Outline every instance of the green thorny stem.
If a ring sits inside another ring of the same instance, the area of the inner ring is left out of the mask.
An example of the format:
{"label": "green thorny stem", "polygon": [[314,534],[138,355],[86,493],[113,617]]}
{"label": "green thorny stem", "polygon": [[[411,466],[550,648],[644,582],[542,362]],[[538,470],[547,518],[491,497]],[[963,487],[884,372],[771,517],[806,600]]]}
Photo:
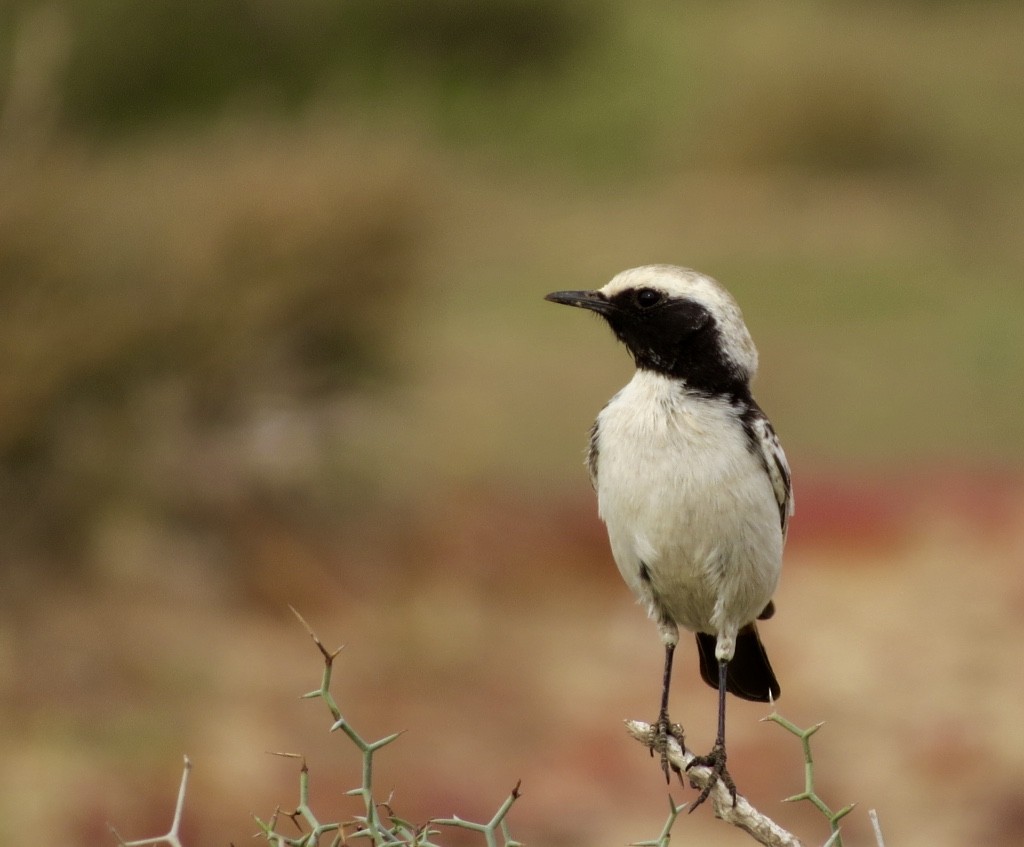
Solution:
{"label": "green thorny stem", "polygon": [[[418,827],[398,817],[391,808],[390,801],[378,802],[373,795],[373,758],[375,753],[398,738],[402,733],[395,733],[369,743],[345,720],[330,690],[334,660],[341,650],[329,651],[297,611],[292,609],[311,637],[321,654],[324,666],[320,687],[302,696],[309,699],[320,698],[325,702],[334,720],[330,731],[342,730],[362,754],[361,786],[345,793],[362,798],[365,814],[344,822],[320,822],[309,803],[310,772],[303,756],[291,753],[276,753],[282,756],[301,759],[298,803],[293,811],[287,812],[278,807],[268,820],[253,816],[259,829],[257,835],[276,847],[321,847],[321,838],[331,838],[326,847],[346,847],[353,838],[367,839],[376,847],[395,845],[399,847],[443,847],[431,839],[438,834],[437,826],[457,827],[482,834],[488,847],[501,847],[523,847],[509,833],[507,815],[520,794],[518,783],[489,822],[484,824],[463,820],[457,817],[433,819]],[[184,847],[180,837],[183,810],[191,763],[187,756],[171,828],[165,835],[127,842],[111,827],[121,847],[146,847],[163,844],[173,847]],[[288,818],[299,832],[296,836],[290,837],[276,831],[280,817]]]}
{"label": "green thorny stem", "polygon": [[307,631],[323,658],[324,666],[320,687],[302,696],[307,699],[320,698],[325,702],[334,720],[330,732],[341,730],[362,754],[361,786],[347,792],[347,796],[359,796],[366,812],[350,822],[321,824],[313,814],[308,802],[309,772],[304,760],[300,774],[299,802],[294,812],[285,814],[301,829],[300,818],[310,829],[297,838],[286,838],[275,831],[280,809],[266,822],[256,819],[261,835],[279,847],[316,847],[321,836],[334,832],[331,847],[346,845],[349,839],[367,838],[375,845],[407,845],[411,847],[441,847],[429,839],[438,833],[434,826],[457,827],[481,833],[488,847],[498,847],[500,834],[502,847],[522,847],[510,835],[506,818],[509,811],[520,794],[518,782],[489,823],[483,824],[464,820],[457,817],[432,819],[425,825],[417,827],[396,816],[391,809],[390,802],[377,802],[373,792],[373,762],[375,753],[398,738],[402,733],[395,733],[374,741],[366,741],[344,718],[330,690],[334,660],[342,648],[329,651],[302,616],[293,608],[293,612]]}
{"label": "green thorny stem", "polygon": [[818,723],[806,729],[800,728],[777,713],[774,712],[761,720],[773,721],[801,740],[804,757],[805,786],[803,791],[790,797],[785,798],[784,802],[794,802],[808,799],[827,819],[832,834],[827,843],[828,847],[844,847],[840,832],[839,821],[852,811],[856,804],[848,805],[834,813],[817,793],[814,786],[814,774],[813,761],[809,739],[825,724]]}

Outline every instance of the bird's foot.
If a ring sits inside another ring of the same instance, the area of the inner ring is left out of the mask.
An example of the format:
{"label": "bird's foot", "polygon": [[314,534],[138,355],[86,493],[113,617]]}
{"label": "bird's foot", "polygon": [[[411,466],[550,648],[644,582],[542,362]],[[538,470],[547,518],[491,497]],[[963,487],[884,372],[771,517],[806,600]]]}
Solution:
{"label": "bird's foot", "polygon": [[682,772],[678,766],[670,761],[668,755],[668,738],[672,736],[683,750],[684,746],[684,734],[683,727],[677,723],[670,723],[667,714],[662,714],[654,725],[654,734],[649,747],[652,757],[656,751],[660,754],[661,767],[665,775],[667,784],[671,781],[671,773],[675,772],[682,785]]}
{"label": "bird's foot", "polygon": [[726,752],[724,744],[719,741],[714,746],[709,754],[705,756],[694,756],[686,766],[687,771],[694,767],[701,766],[710,768],[713,774],[689,810],[690,813],[707,799],[716,784],[720,781],[729,791],[732,798],[732,806],[736,805],[737,790],[734,782],[726,767]]}

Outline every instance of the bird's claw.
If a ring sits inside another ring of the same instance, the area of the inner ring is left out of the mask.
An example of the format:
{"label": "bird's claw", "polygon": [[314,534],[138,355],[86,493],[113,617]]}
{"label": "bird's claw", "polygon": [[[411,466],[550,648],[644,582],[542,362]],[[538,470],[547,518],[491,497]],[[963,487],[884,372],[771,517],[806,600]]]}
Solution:
{"label": "bird's claw", "polygon": [[661,715],[654,726],[654,732],[649,749],[652,757],[656,750],[660,755],[661,768],[666,778],[666,783],[671,783],[671,773],[675,773],[679,779],[683,785],[682,772],[676,763],[671,762],[668,756],[668,739],[671,735],[677,742],[682,750],[684,746],[684,734],[683,727],[677,723],[670,723],[666,715]]}
{"label": "bird's claw", "polygon": [[711,769],[712,775],[696,800],[689,809],[690,813],[707,799],[716,784],[720,782],[727,788],[732,798],[732,806],[736,806],[737,791],[736,786],[726,767],[726,753],[724,745],[717,742],[709,754],[705,756],[694,756],[686,766],[687,771],[694,767],[701,766]]}

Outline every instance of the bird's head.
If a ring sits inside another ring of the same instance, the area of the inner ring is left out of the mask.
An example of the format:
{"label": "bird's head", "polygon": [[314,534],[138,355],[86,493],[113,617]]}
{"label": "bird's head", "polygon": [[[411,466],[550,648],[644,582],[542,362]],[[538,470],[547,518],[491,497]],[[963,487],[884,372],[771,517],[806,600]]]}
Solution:
{"label": "bird's head", "polygon": [[588,309],[601,315],[630,352],[639,368],[651,370],[684,380],[692,389],[716,393],[730,393],[749,385],[757,370],[757,352],[737,304],[730,294],[713,279],[686,268],[666,265],[650,265],[623,271],[600,289],[591,291],[558,291],[547,295],[546,300]]}

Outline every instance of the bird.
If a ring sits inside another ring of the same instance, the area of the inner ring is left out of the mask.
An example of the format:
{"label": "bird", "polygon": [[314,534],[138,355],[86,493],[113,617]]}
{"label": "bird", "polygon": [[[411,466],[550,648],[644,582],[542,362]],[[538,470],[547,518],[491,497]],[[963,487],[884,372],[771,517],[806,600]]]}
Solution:
{"label": "bird", "polygon": [[758,354],[737,302],[719,282],[694,270],[673,265],[647,265],[620,272],[599,290],[553,291],[545,300],[588,310],[602,317],[631,355],[637,368],[631,380],[604,406],[591,427],[586,462],[617,569],[657,626],[664,649],[661,703],[650,752],[659,751],[666,780],[671,781],[666,742],[670,734],[683,744],[682,726],[670,723],[668,706],[674,654],[682,628],[695,634],[702,680],[718,691],[718,729],[710,754],[693,757],[686,769],[703,764],[712,774],[690,812],[706,800],[716,782],[722,781],[736,803],[736,787],[727,767],[725,720],[727,692],[746,700],[771,703],[780,697],[780,687],[759,635],[756,621],[769,619],[776,610],[772,599],[780,578],[784,543],[794,507],[790,468],[772,424],[752,396],[751,385],[758,368]]}

